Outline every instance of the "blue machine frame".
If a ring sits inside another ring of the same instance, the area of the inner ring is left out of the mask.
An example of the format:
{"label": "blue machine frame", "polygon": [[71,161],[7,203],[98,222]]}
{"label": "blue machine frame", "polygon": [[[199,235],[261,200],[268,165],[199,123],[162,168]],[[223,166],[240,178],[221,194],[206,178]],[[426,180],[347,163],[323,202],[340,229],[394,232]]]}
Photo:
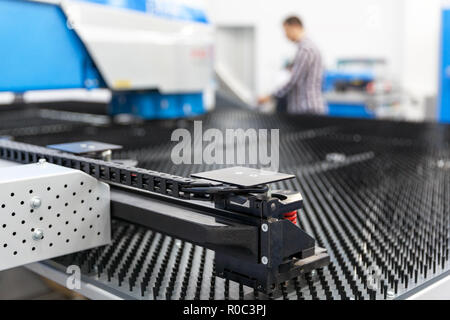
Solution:
{"label": "blue machine frame", "polygon": [[[359,118],[366,118],[371,119],[375,118],[375,114],[373,110],[369,109],[365,103],[340,102],[331,100],[327,102],[328,115],[334,117]],[[336,82],[341,81],[346,82],[350,82],[358,80],[361,81],[374,81],[374,74],[369,71],[364,71],[356,72],[358,71],[335,70],[327,70],[324,75],[323,86],[323,91],[325,92],[334,91]]]}
{"label": "blue machine frame", "polygon": [[450,123],[450,9],[443,9],[441,17],[441,58],[440,67],[439,110],[439,122]]}
{"label": "blue machine frame", "polygon": [[115,0],[78,0],[81,1],[96,3],[143,12],[149,13],[149,14],[169,19],[192,21],[202,23],[209,23],[207,17],[203,11],[198,9],[178,4],[175,6],[170,1],[164,0],[123,0],[119,1]]}
{"label": "blue machine frame", "polygon": [[54,5],[41,3],[12,0],[1,0],[0,5],[0,38],[2,42],[2,59],[0,59],[0,91],[10,91],[20,93],[31,90],[82,88],[93,88],[105,85],[85,47],[74,31],[66,26],[66,17],[60,8]]}
{"label": "blue machine frame", "polygon": [[[93,61],[84,45],[74,30],[67,25],[67,18],[59,6],[53,4],[27,1],[23,0],[0,0],[0,38],[2,42],[2,59],[0,59],[0,91],[8,91],[18,93],[34,90],[63,89],[85,88],[83,89],[106,88],[106,85]],[[113,97],[108,111],[113,115],[121,113],[130,113],[145,119],[162,118],[175,118],[199,115],[205,112],[202,92],[162,94],[154,91],[147,91],[113,92]],[[110,5],[115,5],[123,8],[148,12],[156,15],[154,7],[150,12],[145,1],[127,0],[118,2],[109,0],[80,0]],[[178,17],[172,15],[171,17],[203,23],[207,23],[206,18],[193,9],[191,11],[181,10],[183,14]],[[162,16],[169,13],[158,12]]]}
{"label": "blue machine frame", "polygon": [[373,119],[376,117],[374,112],[368,108],[366,104],[360,103],[353,103],[355,104],[347,103],[339,103],[329,102],[327,106],[328,110],[328,115],[334,117],[356,118],[360,118]]}

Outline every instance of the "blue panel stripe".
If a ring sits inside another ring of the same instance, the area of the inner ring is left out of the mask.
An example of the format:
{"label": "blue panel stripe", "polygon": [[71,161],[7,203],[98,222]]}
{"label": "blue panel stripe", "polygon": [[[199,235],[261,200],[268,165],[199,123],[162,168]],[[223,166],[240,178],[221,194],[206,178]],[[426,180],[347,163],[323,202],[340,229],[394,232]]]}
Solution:
{"label": "blue panel stripe", "polygon": [[194,8],[184,5],[178,4],[165,0],[124,0],[78,0],[83,1],[106,5],[148,13],[155,16],[171,19],[190,21],[207,24],[209,22],[204,11],[200,9]]}
{"label": "blue panel stripe", "polygon": [[439,97],[439,118],[440,122],[450,123],[450,10],[443,10],[441,17],[442,20],[441,25],[441,61]]}
{"label": "blue panel stripe", "polygon": [[328,116],[338,117],[361,118],[375,118],[375,115],[373,111],[369,109],[363,104],[350,104],[328,103]]}
{"label": "blue panel stripe", "polygon": [[0,5],[0,37],[1,41],[0,78],[0,91],[9,91],[22,92],[30,90],[84,88],[88,76],[95,83],[101,82],[100,77],[84,46],[74,31],[67,27],[66,18],[60,8],[54,5],[20,0],[1,0]]}

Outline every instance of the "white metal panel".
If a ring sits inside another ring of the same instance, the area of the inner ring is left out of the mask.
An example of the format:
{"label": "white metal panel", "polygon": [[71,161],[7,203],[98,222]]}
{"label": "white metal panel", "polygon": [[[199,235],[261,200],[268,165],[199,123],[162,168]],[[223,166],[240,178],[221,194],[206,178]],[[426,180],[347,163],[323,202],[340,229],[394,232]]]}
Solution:
{"label": "white metal panel", "polygon": [[43,90],[29,91],[24,93],[23,98],[26,103],[58,102],[65,101],[81,101],[86,102],[109,103],[111,100],[111,92],[107,89],[94,89],[90,90],[84,89],[57,89],[55,90]]}
{"label": "white metal panel", "polygon": [[[35,263],[24,266],[28,269],[41,276],[51,280],[63,286],[67,286],[67,282],[69,274],[54,268],[41,262],[42,263]],[[81,281],[79,289],[74,289],[74,291],[80,294],[89,299],[94,300],[123,300],[123,298],[113,293],[92,284]]]}
{"label": "white metal panel", "polygon": [[[111,239],[110,220],[110,201],[109,186],[78,170],[63,167],[44,162],[38,164],[20,165],[12,167],[0,168],[0,270],[7,269],[76,252],[110,243]],[[43,239],[36,238],[38,229],[42,233]]]}
{"label": "white metal panel", "polygon": [[255,93],[255,29],[251,26],[218,26],[216,32],[216,57],[215,70],[220,79],[225,83],[227,88],[219,88],[223,91],[231,90],[233,94],[237,96],[240,100],[249,105],[255,105],[256,100]]}
{"label": "white metal panel", "polygon": [[14,93],[10,92],[4,92],[0,93],[0,105],[8,105],[14,102],[15,97]]}
{"label": "white metal panel", "polygon": [[450,276],[446,276],[441,279],[419,291],[415,294],[407,298],[407,300],[450,300]]}
{"label": "white metal panel", "polygon": [[204,90],[208,85],[213,73],[213,30],[211,26],[200,23],[172,20],[154,17],[145,13],[88,3],[63,1],[61,5],[68,18],[68,25],[73,27],[85,45],[110,89],[117,90],[142,89],[159,89],[162,93],[189,92],[199,92]]}
{"label": "white metal panel", "polygon": [[17,163],[14,162],[1,159],[0,160],[0,168],[9,167],[17,166]]}

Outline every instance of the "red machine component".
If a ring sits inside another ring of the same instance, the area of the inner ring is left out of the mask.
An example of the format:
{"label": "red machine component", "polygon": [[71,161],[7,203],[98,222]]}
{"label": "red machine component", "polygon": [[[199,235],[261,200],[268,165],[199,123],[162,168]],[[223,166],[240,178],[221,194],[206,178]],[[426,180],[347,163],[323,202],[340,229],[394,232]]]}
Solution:
{"label": "red machine component", "polygon": [[288,220],[295,224],[296,226],[297,222],[297,210],[287,213],[284,214],[284,219]]}

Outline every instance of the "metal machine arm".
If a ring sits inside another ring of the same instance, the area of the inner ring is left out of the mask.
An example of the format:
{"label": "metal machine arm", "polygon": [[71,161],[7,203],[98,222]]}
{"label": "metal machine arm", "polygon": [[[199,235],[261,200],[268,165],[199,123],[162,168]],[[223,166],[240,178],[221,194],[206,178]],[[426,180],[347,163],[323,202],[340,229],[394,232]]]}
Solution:
{"label": "metal machine arm", "polygon": [[[301,208],[303,199],[300,194],[283,191],[273,191],[269,193],[267,187],[263,185],[247,187],[231,185],[226,183],[179,177],[143,169],[129,167],[111,162],[83,157],[45,148],[4,140],[0,140],[0,158],[21,163],[34,163],[41,159],[53,164],[82,171],[111,186],[111,211],[112,217],[148,227],[174,237],[194,243],[216,251],[216,269],[219,275],[242,283],[260,290],[268,290],[280,283],[316,268],[323,267],[329,263],[329,257],[323,249],[316,248],[314,239],[295,224],[285,218],[285,215]],[[192,201],[192,198],[211,201],[207,202]]]}

